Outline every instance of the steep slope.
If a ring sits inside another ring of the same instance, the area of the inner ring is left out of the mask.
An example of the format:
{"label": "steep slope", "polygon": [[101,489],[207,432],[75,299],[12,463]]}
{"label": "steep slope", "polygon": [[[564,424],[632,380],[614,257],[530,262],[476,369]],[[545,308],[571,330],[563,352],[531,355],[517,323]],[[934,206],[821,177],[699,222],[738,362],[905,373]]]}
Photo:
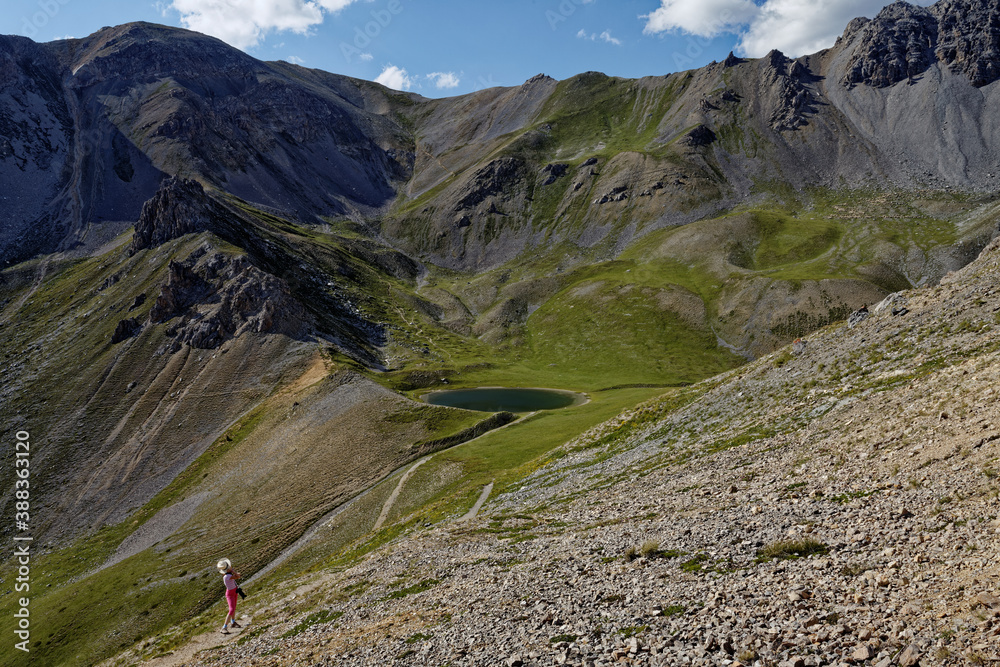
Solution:
{"label": "steep slope", "polygon": [[0,247],[5,266],[38,253],[70,248],[87,240],[86,228],[136,220],[140,205],[153,194],[164,174],[198,179],[237,196],[317,222],[319,216],[376,211],[394,196],[395,183],[409,177],[408,139],[387,111],[389,92],[372,84],[312,72],[286,64],[264,64],[214,39],[186,31],[141,23],[104,29],[87,38],[37,45],[21,38],[5,37],[0,40],[4,63],[1,92],[5,97],[1,173],[16,195],[3,199],[0,213],[19,222]]}
{"label": "steep slope", "polygon": [[[193,578],[205,554],[230,550],[238,541],[249,568],[261,567],[324,515],[412,459],[435,450],[443,437],[461,441],[484,416],[415,403],[334,362],[330,340],[335,334],[345,350],[357,345],[359,315],[345,316],[335,332],[323,328],[338,312],[328,306],[318,318],[302,305],[308,285],[292,285],[264,270],[250,256],[207,231],[198,231],[150,248],[123,243],[106,254],[50,267],[50,275],[34,289],[11,278],[25,292],[0,313],[2,367],[9,377],[0,396],[4,418],[16,429],[31,432],[31,529],[38,580],[33,581],[32,612],[47,629],[32,647],[32,656],[52,664],[90,664],[108,651],[203,609],[210,601],[207,585]],[[242,241],[269,247],[274,262],[287,261],[289,248],[270,230],[244,219]],[[184,185],[174,182],[145,211],[141,223],[168,223]],[[122,580],[139,581],[136,595],[146,610],[124,632],[120,621],[136,600],[120,593]],[[4,449],[3,484],[14,485],[13,449]],[[15,495],[3,494],[2,511],[14,511]],[[351,281],[342,279],[336,298],[345,299]],[[0,578],[9,582],[11,560],[0,567]],[[344,257],[339,248],[328,247],[326,258]],[[1,662],[15,665],[19,656],[7,652]],[[203,211],[211,214],[220,202],[203,202]],[[324,305],[320,295],[310,305]]]}
{"label": "steep slope", "polygon": [[[978,191],[990,187],[998,137],[988,112],[994,92],[989,51],[968,46],[988,42],[989,3],[963,2],[922,9],[897,2],[872,21],[854,22],[833,50],[793,61],[776,52],[754,62],[731,58],[700,70],[628,81],[589,72],[560,83],[540,75],[517,88],[489,90],[453,99],[427,100],[370,84],[282,63],[261,63],[212,39],[184,31],[140,23],[105,29],[86,39],[38,45],[14,38],[4,41],[10,93],[24,89],[36,92],[11,100],[6,142],[35,151],[1,161],[12,182],[48,183],[48,196],[0,201],[14,220],[6,247],[8,264],[43,250],[97,247],[133,219],[166,174],[191,179],[324,231],[351,230],[390,243],[424,264],[476,275],[495,269],[534,296],[524,306],[502,297],[481,304],[481,295],[438,280],[437,308],[459,301],[469,304],[462,327],[493,340],[524,340],[527,315],[569,283],[551,276],[612,259],[653,231],[720,215],[748,203],[785,210],[852,203],[846,188],[870,188]],[[849,279],[837,291],[847,292],[861,280],[883,294],[902,286],[932,282],[970,259],[990,237],[992,221],[987,213],[978,226],[936,238],[931,246],[892,237],[863,259],[834,247],[839,273],[807,276],[827,280]],[[750,355],[771,349],[791,312],[746,319],[724,331],[723,340]],[[911,41],[916,45],[907,82],[880,57]],[[875,209],[875,230],[829,212],[832,221],[861,235],[895,235]],[[803,310],[803,317],[823,320],[832,308],[857,308],[860,298]],[[709,298],[703,327],[718,329],[725,314]],[[62,138],[56,142],[39,128],[59,125]],[[757,312],[771,312],[774,302],[762,296]],[[926,226],[922,210],[911,218],[913,228]],[[730,292],[768,294],[728,283]],[[489,290],[498,297],[505,287],[495,280]],[[953,224],[956,216],[930,215],[938,221]],[[787,282],[776,289],[792,293],[796,285]]]}
{"label": "steep slope", "polygon": [[[155,189],[158,173],[144,156],[101,118],[90,114],[67,88],[54,45],[39,45],[20,37],[0,36],[0,176],[4,185],[0,213],[6,222],[0,234],[0,265],[5,267],[36,254],[69,249],[78,243],[88,241],[96,247],[123,229],[122,221],[135,221],[141,203]],[[103,221],[117,221],[108,233],[99,228]]]}
{"label": "steep slope", "polygon": [[997,409],[989,400],[1000,374],[996,337],[1000,243],[994,242],[977,261],[936,287],[893,295],[852,328],[843,323],[821,330],[795,351],[789,348],[732,372],[648,402],[565,445],[563,455],[525,480],[518,490],[487,502],[485,516],[469,524],[453,520],[394,541],[349,568],[286,581],[246,607],[251,623],[238,641],[210,642],[186,664],[432,664],[456,660],[479,664],[735,664],[980,664],[997,659],[998,558]]}
{"label": "steep slope", "polygon": [[[629,82],[590,72],[559,83],[539,76],[516,89],[425,103],[411,110],[418,149],[417,171],[405,203],[385,231],[433,263],[466,270],[495,267],[524,252],[547,248],[564,238],[586,249],[601,243],[604,254],[611,254],[647,229],[688,222],[725,208],[772,183],[839,188],[878,185],[884,187],[983,190],[995,187],[999,134],[987,111],[995,102],[994,52],[988,45],[995,2],[941,2],[927,9],[897,2],[873,20],[854,21],[832,50],[792,61],[776,50],[760,60],[731,59],[699,70]],[[898,53],[899,62],[913,61],[909,70],[885,55]]]}

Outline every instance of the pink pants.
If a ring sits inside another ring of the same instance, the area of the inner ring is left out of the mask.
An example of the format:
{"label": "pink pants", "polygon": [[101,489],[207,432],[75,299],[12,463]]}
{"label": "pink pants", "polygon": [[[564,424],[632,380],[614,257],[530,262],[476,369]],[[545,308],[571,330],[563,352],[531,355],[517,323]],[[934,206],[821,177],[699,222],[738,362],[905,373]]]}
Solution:
{"label": "pink pants", "polygon": [[230,615],[234,614],[236,609],[237,599],[237,589],[227,589],[225,595]]}

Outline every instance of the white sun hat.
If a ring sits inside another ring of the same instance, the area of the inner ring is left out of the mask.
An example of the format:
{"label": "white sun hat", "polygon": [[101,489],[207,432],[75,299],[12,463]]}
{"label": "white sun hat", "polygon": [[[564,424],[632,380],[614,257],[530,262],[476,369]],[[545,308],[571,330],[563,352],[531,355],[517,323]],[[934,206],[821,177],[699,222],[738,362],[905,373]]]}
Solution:
{"label": "white sun hat", "polygon": [[217,562],[217,567],[220,573],[224,573],[231,567],[231,563],[228,558],[224,558]]}

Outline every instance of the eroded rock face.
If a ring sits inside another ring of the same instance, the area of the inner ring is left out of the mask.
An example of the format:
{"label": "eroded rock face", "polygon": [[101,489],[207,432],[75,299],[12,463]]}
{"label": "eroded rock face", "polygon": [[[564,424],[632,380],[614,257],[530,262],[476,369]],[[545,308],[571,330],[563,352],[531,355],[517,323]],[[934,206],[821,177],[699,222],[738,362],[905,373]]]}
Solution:
{"label": "eroded rock face", "polygon": [[941,0],[932,8],[938,17],[938,42],[936,54],[937,58],[955,70],[965,73],[974,86],[981,87],[1000,79],[1000,7],[998,3],[985,0]]}
{"label": "eroded rock face", "polygon": [[155,324],[181,317],[167,332],[173,339],[169,351],[176,351],[184,344],[201,349],[213,349],[245,333],[281,333],[291,336],[300,336],[309,330],[309,317],[303,306],[293,298],[286,284],[281,280],[257,268],[244,256],[231,256],[220,253],[213,254],[200,261],[197,253],[185,262],[170,262],[168,282],[163,286],[150,315],[150,322]]}
{"label": "eroded rock face", "polygon": [[466,210],[474,208],[488,198],[501,194],[524,178],[526,168],[523,161],[512,157],[504,157],[491,162],[476,173],[459,202],[458,210]]}
{"label": "eroded rock face", "polygon": [[806,79],[810,76],[808,71],[800,62],[789,59],[778,50],[773,50],[763,58],[762,84],[767,91],[766,96],[773,100],[773,110],[768,118],[771,128],[777,131],[794,130],[806,124],[806,116],[814,99],[806,84]]}
{"label": "eroded rock face", "polygon": [[142,324],[137,318],[129,318],[120,321],[112,335],[111,340],[112,344],[116,344],[136,335],[142,330]]}
{"label": "eroded rock face", "polygon": [[848,86],[862,84],[882,88],[919,76],[936,63],[965,74],[973,85],[980,87],[1000,79],[1000,6],[988,0],[942,0],[926,9],[903,2],[893,3],[882,10],[874,20],[857,19],[850,23],[841,40],[849,43],[856,40],[857,46],[841,83]]}
{"label": "eroded rock face", "polygon": [[208,209],[209,200],[200,183],[193,180],[172,177],[165,180],[155,195],[144,204],[138,220],[129,250],[129,254],[134,254],[140,250],[153,247],[186,234],[209,229],[211,216]]}
{"label": "eroded rock face", "polygon": [[149,314],[150,321],[155,324],[165,322],[201,300],[207,293],[207,286],[199,275],[186,263],[171,260],[168,267],[168,281],[162,288]]}
{"label": "eroded rock face", "polygon": [[[860,43],[843,78],[844,85],[866,84],[875,87],[887,87],[899,82],[910,79],[924,72],[935,60],[934,50],[938,36],[938,21],[929,9],[898,2],[885,8],[877,17],[860,28]],[[856,25],[852,22],[848,29]]]}

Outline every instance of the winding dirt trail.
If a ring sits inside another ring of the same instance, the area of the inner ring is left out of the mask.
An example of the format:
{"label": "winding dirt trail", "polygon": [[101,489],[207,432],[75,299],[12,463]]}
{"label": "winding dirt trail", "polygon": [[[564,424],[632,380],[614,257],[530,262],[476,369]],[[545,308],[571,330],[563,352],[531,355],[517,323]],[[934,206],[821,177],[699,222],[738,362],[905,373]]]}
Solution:
{"label": "winding dirt trail", "polygon": [[16,315],[28,300],[31,299],[41,286],[47,273],[49,265],[55,255],[51,255],[44,258],[38,265],[34,282],[22,297],[11,307],[4,310],[9,314],[4,317],[2,321],[6,322]]}
{"label": "winding dirt trail", "polygon": [[483,490],[473,507],[463,516],[458,520],[461,522],[472,520],[478,515],[478,513],[489,497],[494,487],[494,482],[490,482]]}
{"label": "winding dirt trail", "polygon": [[380,514],[371,532],[377,532],[385,522],[394,504],[398,498],[405,484],[419,467],[431,459],[434,455],[423,458],[419,460],[403,474],[396,487],[384,504]]}
{"label": "winding dirt trail", "polygon": [[[141,663],[147,667],[183,667],[196,658],[199,652],[219,647],[233,641],[252,624],[252,617],[241,618],[244,627],[227,636],[215,631],[197,635],[170,654]],[[373,484],[361,493],[336,508],[320,519],[294,543],[285,549],[263,568],[252,575],[253,579],[261,579],[302,548],[321,528],[338,515],[348,509],[385,481],[407,467],[403,466]],[[383,525],[406,483],[419,467],[433,458],[432,454],[415,462],[404,472],[392,493],[383,505],[380,515],[370,532],[375,532]],[[492,481],[483,490],[473,507],[457,521],[465,521],[474,519],[490,496],[495,485]],[[297,384],[307,387],[323,375],[314,365]],[[302,594],[316,585],[318,581],[299,588],[295,593]],[[507,428],[536,413],[533,412],[499,428]],[[457,446],[473,442],[484,436],[480,436]]]}
{"label": "winding dirt trail", "polygon": [[252,617],[246,617],[241,622],[243,628],[231,630],[230,634],[225,635],[215,630],[194,636],[185,644],[176,650],[166,655],[141,663],[149,667],[181,667],[196,659],[199,652],[220,647],[237,640],[241,633],[245,631],[252,621]]}

